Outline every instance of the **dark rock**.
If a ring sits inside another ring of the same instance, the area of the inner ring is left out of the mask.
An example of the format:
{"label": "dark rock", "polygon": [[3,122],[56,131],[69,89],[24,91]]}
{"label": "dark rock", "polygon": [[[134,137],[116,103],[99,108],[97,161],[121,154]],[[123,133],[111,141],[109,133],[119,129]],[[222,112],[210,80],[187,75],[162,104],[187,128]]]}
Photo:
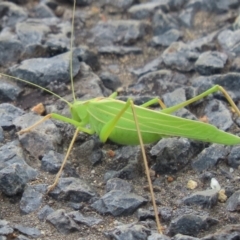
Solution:
{"label": "dark rock", "polygon": [[83,180],[71,177],[67,178],[61,178],[58,183],[58,185],[48,194],[55,199],[73,202],[86,202],[90,200],[91,198],[96,196],[96,192],[85,182]]}
{"label": "dark rock", "polygon": [[51,9],[46,5],[42,3],[38,4],[35,8],[34,6],[33,13],[35,18],[48,18],[55,17],[55,15]]}
{"label": "dark rock", "polygon": [[141,68],[135,69],[131,69],[130,72],[137,76],[138,77],[139,77],[150,72],[154,72],[161,69],[160,68],[162,62],[162,58],[160,57],[157,58],[149,62],[144,66]]}
{"label": "dark rock", "polygon": [[[155,219],[155,214],[153,208],[152,208],[148,210],[141,208],[140,207],[137,211],[137,217],[139,221],[146,221],[146,219]],[[162,208],[158,208],[158,212],[161,219],[161,221],[170,221],[170,220],[172,216],[172,209],[168,207],[160,207]]]}
{"label": "dark rock", "polygon": [[[7,166],[9,166],[15,163],[22,165],[24,165],[24,164],[28,166],[24,160],[23,150],[22,149],[19,145],[19,141],[12,141],[14,142],[10,142],[4,145],[0,148],[0,169],[2,169]],[[30,176],[33,177],[34,173]]]}
{"label": "dark rock", "polygon": [[[56,150],[58,146],[61,142],[62,138],[60,134],[59,130],[54,123],[50,120],[46,120],[38,126],[29,132],[25,134],[19,135],[19,140],[24,148],[33,156],[36,158],[40,158],[41,157],[47,152],[52,150]],[[42,119],[42,117],[31,112],[14,119],[13,124],[19,129],[24,129],[30,126],[31,126]]]}
{"label": "dark rock", "polygon": [[240,57],[235,57],[232,62],[231,65],[230,70],[234,72],[240,72]]}
{"label": "dark rock", "polygon": [[240,146],[233,146],[233,147],[230,152],[230,153],[227,157],[228,161],[228,165],[234,168],[238,168],[240,164]]}
{"label": "dark rock", "polygon": [[195,49],[200,51],[204,51],[204,49],[212,49],[213,47],[212,48],[212,43],[217,35],[218,32],[216,31],[211,33],[210,33],[205,36],[204,36],[200,38],[198,38],[188,42],[187,43],[191,49]]}
{"label": "dark rock", "polygon": [[192,163],[192,165],[193,169],[199,172],[204,171],[210,169],[216,165],[221,159],[225,159],[228,153],[228,150],[224,147],[226,146],[216,144],[212,144],[210,147],[206,148],[199,154],[197,156]]}
{"label": "dark rock", "polygon": [[182,42],[174,42],[163,52],[162,57],[163,61],[168,67],[179,70],[179,71],[188,72],[194,69],[194,63],[197,59],[199,57],[199,53],[196,50],[192,49],[186,44]]}
{"label": "dark rock", "polygon": [[185,108],[181,108],[183,109],[180,109],[173,113],[174,115],[179,117],[188,119],[193,120],[194,120],[198,121],[197,117],[188,110]]}
{"label": "dark rock", "polygon": [[47,216],[46,220],[52,224],[59,232],[64,234],[68,234],[72,232],[79,231],[80,229],[78,225],[74,222],[71,217],[69,217],[67,213],[62,209],[58,209],[58,210],[52,213]]}
{"label": "dark rock", "polygon": [[62,164],[64,157],[64,155],[56,152],[54,151],[50,151],[46,154],[44,154],[41,160],[41,169],[48,172],[55,174],[58,172]]}
{"label": "dark rock", "polygon": [[53,213],[54,211],[55,210],[48,205],[45,205],[43,208],[42,207],[38,213],[38,219],[41,220],[45,220],[49,214]]}
{"label": "dark rock", "polygon": [[4,103],[0,104],[0,125],[3,129],[6,128],[14,126],[14,125],[13,121],[18,117],[24,114],[24,111],[19,108],[16,107],[8,103]]}
{"label": "dark rock", "polygon": [[[194,79],[193,78],[192,85],[193,87],[197,87],[199,91],[199,94],[207,90],[215,85],[219,85],[225,88],[233,99],[233,101],[238,101],[240,98],[240,94],[238,90],[237,92],[238,87],[240,87],[240,80],[239,82],[240,73],[236,73],[230,72],[231,73],[223,74],[220,75],[220,74],[207,77],[198,77]],[[215,94],[221,97],[224,95],[220,92],[219,92]]]}
{"label": "dark rock", "polygon": [[239,78],[240,74],[238,73],[231,73],[231,72],[229,73],[220,75],[216,75],[212,76],[211,80],[214,85],[217,84],[218,84],[226,89],[233,98],[234,101],[238,101],[236,100],[240,99],[240,94],[238,90],[237,90],[240,84]]}
{"label": "dark rock", "polygon": [[4,145],[0,148],[0,188],[6,195],[11,196],[15,195],[15,194],[23,192],[24,187],[29,180],[32,180],[36,178],[37,174],[37,172],[32,168],[24,161],[22,149],[19,147],[19,143],[18,141],[14,141]]}
{"label": "dark rock", "polygon": [[76,211],[68,213],[68,216],[72,218],[75,222],[82,224],[84,224],[90,227],[91,227],[98,224],[102,222],[104,220],[94,217],[86,217],[82,215],[79,211]]}
{"label": "dark rock", "polygon": [[139,19],[139,20],[143,19],[147,19],[151,17],[157,9],[162,9],[163,11],[167,9],[168,9],[167,2],[167,1],[158,2],[156,1],[154,2],[149,2],[133,5],[130,9],[129,7],[128,12],[131,18],[135,19]]}
{"label": "dark rock", "polygon": [[157,10],[153,16],[152,20],[153,30],[154,35],[160,35],[172,29],[177,29],[179,28],[177,20],[171,15],[169,14],[164,13],[162,10]]}
{"label": "dark rock", "polygon": [[215,51],[208,51],[201,54],[198,59],[195,63],[196,70],[201,74],[204,75],[209,75],[219,73],[224,67],[226,63],[228,57],[227,56],[225,53],[223,53]]}
{"label": "dark rock", "polygon": [[116,44],[116,43],[127,44],[127,45],[132,44],[138,40],[139,39],[143,38],[146,33],[148,25],[146,23],[135,20],[116,20],[112,21],[106,22],[101,22],[99,23],[91,29],[91,32],[93,36],[91,42],[99,46],[106,46]]}
{"label": "dark rock", "polygon": [[199,240],[201,239],[197,238],[185,235],[179,234],[175,235],[172,239],[173,240]]}
{"label": "dark rock", "polygon": [[[23,55],[24,49],[25,49],[23,44],[15,37],[8,35],[10,34],[0,35],[0,49],[1,53],[0,58],[0,66],[6,66],[11,62],[16,62],[20,60],[22,53]],[[0,7],[1,9],[1,5]]]}
{"label": "dark rock", "polygon": [[112,74],[108,72],[104,72],[99,75],[101,76],[99,76],[105,87],[113,91],[116,91],[118,87],[122,86],[121,85],[121,83],[118,77],[118,76]]}
{"label": "dark rock", "polygon": [[117,178],[111,178],[113,179],[109,179],[106,184],[106,192],[108,192],[112,190],[118,190],[122,191],[121,190],[125,192],[132,192],[133,188],[132,187],[127,181]]}
{"label": "dark rock", "polygon": [[166,107],[171,107],[178,104],[183,102],[186,101],[186,96],[185,89],[181,88],[179,88],[173,91],[174,92],[167,93],[162,96],[162,98]]}
{"label": "dark rock", "polygon": [[188,1],[189,0],[170,0],[168,4],[169,4],[169,7],[171,11],[176,11],[181,10]]}
{"label": "dark rock", "polygon": [[24,234],[29,236],[30,237],[34,238],[38,238],[43,234],[36,228],[32,228],[23,226],[19,224],[15,224],[17,225],[14,225],[14,229],[15,229]]}
{"label": "dark rock", "polygon": [[227,30],[223,30],[218,36],[218,38],[217,38],[220,45],[223,49],[232,53],[239,54],[240,52],[240,30],[233,31],[226,29]]}
{"label": "dark rock", "polygon": [[208,103],[205,108],[204,113],[205,114],[207,118],[209,123],[224,131],[228,130],[231,126],[232,126],[233,122],[230,111],[228,109],[221,101],[217,100],[214,99],[214,100],[208,102]]}
{"label": "dark rock", "polygon": [[115,151],[115,156],[112,160],[108,165],[109,171],[105,174],[104,178],[105,182],[111,178],[132,179],[133,179],[142,171],[141,167],[142,157],[139,146],[125,146]]}
{"label": "dark rock", "polygon": [[211,172],[207,171],[204,171],[201,175],[200,173],[199,179],[201,179],[201,181],[205,183],[206,182],[210,182],[211,179],[214,178],[215,175]]}
{"label": "dark rock", "polygon": [[45,35],[49,34],[51,31],[50,27],[36,19],[29,19],[26,21],[17,23],[16,28],[16,32],[18,37],[22,44],[26,45],[35,44],[41,44],[42,40],[44,39]]}
{"label": "dark rock", "polygon": [[91,206],[100,213],[103,214],[109,213],[113,215],[114,216],[127,215],[131,214],[139,207],[147,202],[147,200],[142,197],[137,195],[133,193],[124,192],[117,190],[112,190],[106,194],[98,200],[94,202]]}
{"label": "dark rock", "polygon": [[153,168],[156,172],[156,173],[161,174],[174,173],[186,166],[190,159],[193,155],[193,150],[190,143],[188,139],[183,138],[177,139],[179,138],[164,138],[159,141],[150,151],[151,155],[156,156],[156,163]]}
{"label": "dark rock", "polygon": [[188,28],[192,28],[194,23],[194,19],[196,12],[197,11],[193,8],[189,7],[190,8],[182,9],[182,10],[179,15],[179,20],[180,20],[182,25]]}
{"label": "dark rock", "polygon": [[0,143],[4,141],[4,133],[2,127],[0,125]]}
{"label": "dark rock", "polygon": [[186,235],[195,236],[201,231],[203,230],[207,230],[213,225],[215,225],[219,222],[215,219],[211,218],[207,216],[200,216],[188,214],[186,214],[178,217],[172,220],[169,227],[168,232],[169,235],[172,236],[179,233]]}
{"label": "dark rock", "polygon": [[43,184],[40,184],[32,186],[30,185],[26,187],[28,188],[25,189],[20,202],[20,207],[21,213],[26,214],[28,214],[36,210],[41,206],[43,197],[46,192],[47,188],[47,185]]}
{"label": "dark rock", "polygon": [[179,30],[175,29],[171,29],[166,32],[160,35],[154,36],[151,41],[150,44],[155,47],[158,46],[162,46],[167,47],[171,45],[174,42],[178,41],[178,40],[182,35],[182,34]]}
{"label": "dark rock", "polygon": [[[81,203],[70,202],[69,201],[67,205],[71,208],[75,210],[79,210],[83,208],[85,206]],[[90,200],[91,203],[92,199],[95,199],[93,198],[91,199]]]}
{"label": "dark rock", "polygon": [[[69,60],[70,54],[67,52],[50,58],[38,58],[28,59],[23,61],[18,65],[12,66],[14,67],[9,68],[9,74],[16,77],[20,78],[44,87],[51,83],[52,81],[57,80],[59,84],[63,82],[65,83],[69,82],[70,78],[69,73]],[[77,74],[79,70],[79,62],[77,58],[73,52],[73,77]]]}
{"label": "dark rock", "polygon": [[94,149],[98,149],[99,145],[98,147],[98,141],[95,139],[91,139],[89,140],[84,142],[84,143],[77,147],[77,150],[79,157],[80,155],[83,162],[84,160],[88,162],[89,162],[90,159],[91,161],[91,157],[92,153],[96,150]]}
{"label": "dark rock", "polygon": [[8,235],[12,233],[14,232],[12,231],[14,231],[12,227],[9,226],[9,222],[5,220],[1,220],[0,218],[0,236],[3,235]]}
{"label": "dark rock", "polygon": [[16,5],[16,4],[9,2],[1,2],[0,5],[1,20],[0,22],[3,27],[10,26],[8,27],[13,26],[18,22],[25,20],[28,16],[28,13],[21,7]]}
{"label": "dark rock", "polygon": [[81,6],[82,7],[90,5],[93,1],[94,0],[77,0],[76,3],[77,6]]}
{"label": "dark rock", "polygon": [[101,149],[97,149],[93,151],[90,157],[90,159],[89,159],[93,166],[101,162],[103,155],[102,151]]}
{"label": "dark rock", "polygon": [[146,239],[149,240],[169,240],[171,239],[167,236],[159,233],[153,233]]}
{"label": "dark rock", "polygon": [[124,11],[133,5],[133,4],[139,2],[135,0],[102,0],[98,2],[100,3],[102,7],[108,6],[111,7],[116,8],[116,10],[120,11]]}
{"label": "dark rock", "polygon": [[20,234],[21,235],[19,235],[14,239],[17,240],[31,240],[29,238],[25,236]]}
{"label": "dark rock", "polygon": [[109,45],[111,46],[106,46],[100,47],[98,48],[98,52],[101,54],[111,54],[119,56],[122,56],[128,54],[140,54],[142,53],[142,49],[138,47],[134,47],[120,46],[113,46]]}
{"label": "dark rock", "polygon": [[25,165],[21,165],[17,163],[14,163],[0,170],[0,189],[4,194],[8,196],[12,196],[18,194],[18,193],[22,193],[26,184],[30,179],[29,175],[33,175],[34,172],[35,174],[35,178],[37,174],[26,164]]}
{"label": "dark rock", "polygon": [[15,101],[18,96],[23,92],[23,89],[19,87],[15,84],[6,82],[1,82],[0,85],[0,100],[3,101]]}
{"label": "dark rock", "polygon": [[226,209],[229,211],[239,211],[240,209],[240,190],[239,190],[235,192],[234,192],[230,198],[228,199],[226,205],[227,203]]}
{"label": "dark rock", "polygon": [[234,225],[229,225],[222,227],[224,228],[219,229],[213,234],[208,235],[200,239],[203,240],[235,240],[239,238],[240,232],[240,225],[238,224]]}
{"label": "dark rock", "polygon": [[162,96],[163,94],[167,92],[171,92],[178,88],[182,87],[185,84],[187,84],[188,80],[185,75],[179,73],[175,73],[171,71],[167,70],[158,70],[160,71],[156,71],[148,73],[140,77],[135,85],[131,86],[130,90],[132,89],[136,92],[135,88],[136,89],[143,94],[149,94],[158,96]]}
{"label": "dark rock", "polygon": [[126,225],[122,225],[118,226],[111,230],[106,232],[104,232],[105,236],[106,236],[111,239],[124,240],[128,239],[129,240],[146,240],[147,238],[151,233],[150,229],[147,228],[139,224],[124,224]]}
{"label": "dark rock", "polygon": [[100,67],[99,58],[97,54],[93,51],[88,48],[89,47],[84,46],[81,46],[74,48],[74,55],[77,57],[80,62],[84,62],[88,65],[94,70],[98,70]]}
{"label": "dark rock", "polygon": [[184,204],[189,205],[195,204],[198,205],[203,206],[201,207],[211,208],[217,204],[218,198],[218,190],[214,189],[210,189],[210,190],[199,191],[194,193],[189,196],[184,198],[183,200]]}

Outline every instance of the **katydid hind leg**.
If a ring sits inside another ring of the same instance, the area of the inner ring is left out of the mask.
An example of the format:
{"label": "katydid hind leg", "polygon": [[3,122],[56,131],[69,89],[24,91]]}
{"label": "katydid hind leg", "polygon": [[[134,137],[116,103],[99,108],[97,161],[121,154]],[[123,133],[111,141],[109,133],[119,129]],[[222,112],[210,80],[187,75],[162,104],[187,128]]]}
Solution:
{"label": "katydid hind leg", "polygon": [[155,215],[157,226],[159,233],[162,233],[162,229],[159,218],[158,214],[158,210],[157,208],[154,194],[151,180],[148,165],[146,155],[140,130],[137,118],[135,111],[134,105],[131,99],[128,99],[125,105],[124,106],[114,118],[112,119],[103,127],[99,137],[100,137],[101,141],[105,142],[115,127],[117,123],[117,122],[128,108],[131,107],[132,111],[133,111],[133,115],[136,126],[137,131],[139,140],[139,144],[140,144],[144,162],[146,172],[149,186]]}
{"label": "katydid hind leg", "polygon": [[163,228],[161,225],[158,213],[157,205],[156,204],[154,192],[149,170],[147,161],[146,154],[142,138],[138,121],[137,115],[135,109],[135,107],[131,99],[130,102],[130,103],[133,115],[139,140],[139,142],[141,149],[144,163],[149,187],[152,200],[152,202],[154,210],[155,218],[157,225],[158,232],[161,233]]}
{"label": "katydid hind leg", "polygon": [[208,96],[209,95],[219,91],[222,92],[222,93],[228,101],[229,103],[239,116],[240,116],[240,112],[238,108],[235,104],[230,96],[226,90],[222,87],[218,85],[215,85],[215,86],[196,96],[195,97],[181,103],[171,107],[163,109],[161,112],[168,114],[170,114],[186,106],[190,105],[190,104],[195,102],[203,98]]}
{"label": "katydid hind leg", "polygon": [[164,108],[165,110],[166,106],[160,98],[155,98],[153,99],[152,99],[141,105],[140,106],[145,108],[150,106],[154,104],[159,104],[163,110]]}

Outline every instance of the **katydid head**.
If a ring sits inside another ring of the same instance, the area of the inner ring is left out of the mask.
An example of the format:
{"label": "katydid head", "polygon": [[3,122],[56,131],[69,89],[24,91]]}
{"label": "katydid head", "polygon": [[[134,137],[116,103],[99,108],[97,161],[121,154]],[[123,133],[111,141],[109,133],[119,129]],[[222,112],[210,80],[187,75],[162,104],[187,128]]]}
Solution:
{"label": "katydid head", "polygon": [[88,104],[91,102],[97,101],[102,98],[97,97],[99,98],[95,98],[88,100],[84,101],[76,100],[74,102],[70,107],[70,109],[71,115],[73,119],[79,122],[82,122],[86,124],[89,123],[89,117],[88,108]]}
{"label": "katydid head", "polygon": [[88,102],[92,100],[83,101],[75,100],[73,104],[70,106],[70,110],[72,118],[76,121],[81,122],[88,122],[88,112],[87,110],[88,106]]}

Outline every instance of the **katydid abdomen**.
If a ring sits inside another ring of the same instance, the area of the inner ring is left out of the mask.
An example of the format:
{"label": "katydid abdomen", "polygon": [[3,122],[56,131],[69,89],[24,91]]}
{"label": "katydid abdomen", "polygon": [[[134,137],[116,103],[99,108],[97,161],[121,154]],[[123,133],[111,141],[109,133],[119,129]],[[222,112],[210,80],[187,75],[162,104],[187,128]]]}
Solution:
{"label": "katydid abdomen", "polygon": [[[142,137],[145,144],[155,142],[159,140],[163,137],[179,136],[206,142],[230,145],[240,144],[240,137],[231,134],[218,129],[215,126],[201,122],[185,119],[146,108],[135,106],[137,116]],[[101,138],[102,132],[106,124],[114,118],[125,105],[125,102],[113,99],[103,99],[99,101],[89,101],[87,110],[89,114],[89,120],[91,126]],[[139,145],[139,140],[131,108],[129,107],[118,120],[111,132],[108,138],[114,142],[125,145]]]}

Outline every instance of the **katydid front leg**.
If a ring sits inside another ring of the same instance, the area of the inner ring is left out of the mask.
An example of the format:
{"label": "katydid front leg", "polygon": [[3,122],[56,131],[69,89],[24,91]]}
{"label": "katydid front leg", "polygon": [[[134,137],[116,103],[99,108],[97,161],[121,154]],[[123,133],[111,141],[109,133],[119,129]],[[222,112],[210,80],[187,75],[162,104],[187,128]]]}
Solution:
{"label": "katydid front leg", "polygon": [[219,91],[222,92],[222,93],[228,101],[229,103],[239,116],[240,116],[240,112],[238,108],[235,104],[230,96],[224,88],[218,85],[216,85],[211,88],[195,97],[186,101],[171,107],[161,110],[161,112],[165,113],[170,114],[184,107],[189,105],[190,104],[195,102],[209,95]]}
{"label": "katydid front leg", "polygon": [[26,133],[30,132],[33,129],[45,121],[52,118],[57,120],[65,122],[73,125],[78,128],[82,131],[91,135],[94,133],[94,130],[82,127],[86,125],[86,123],[80,122],[77,121],[70,118],[65,117],[55,113],[50,113],[52,114],[48,114],[45,116],[40,120],[31,126],[20,131],[19,132],[20,135]]}
{"label": "katydid front leg", "polygon": [[86,124],[82,122],[78,122],[72,119],[59,115],[60,114],[51,113],[42,118],[41,120],[29,127],[20,131],[19,134],[22,134],[30,132],[31,130],[39,125],[45,121],[51,118],[59,120],[64,122],[69,123],[77,127],[77,128],[72,139],[66,154],[60,169],[59,170],[55,178],[55,180],[53,184],[48,187],[48,192],[52,191],[56,186],[57,185],[62,172],[71,151],[74,143],[79,132],[81,131],[87,133],[91,135],[94,134],[95,131],[92,129],[85,128],[82,126]]}

